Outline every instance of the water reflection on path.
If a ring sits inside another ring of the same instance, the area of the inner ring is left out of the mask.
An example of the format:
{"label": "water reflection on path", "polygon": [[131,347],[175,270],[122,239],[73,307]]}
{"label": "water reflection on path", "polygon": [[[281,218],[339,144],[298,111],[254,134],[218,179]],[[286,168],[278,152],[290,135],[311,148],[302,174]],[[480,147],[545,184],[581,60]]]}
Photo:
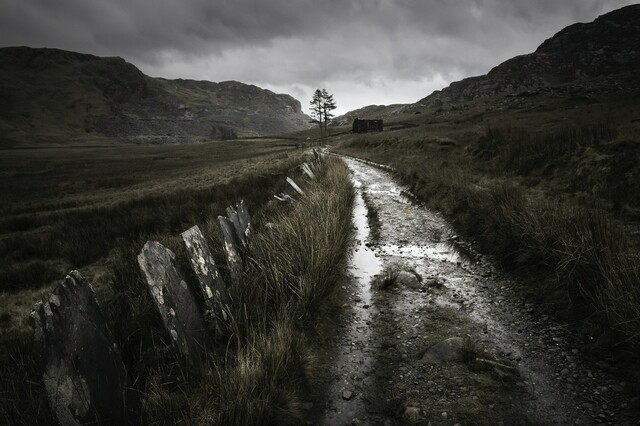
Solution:
{"label": "water reflection on path", "polygon": [[371,283],[375,275],[379,274],[382,269],[381,262],[374,252],[366,245],[369,239],[370,231],[367,218],[367,210],[362,197],[360,180],[355,179],[354,184],[357,193],[352,217],[356,239],[350,253],[349,273],[353,277],[350,289],[350,307],[352,311],[344,323],[342,333],[338,340],[339,348],[334,364],[334,379],[331,384],[329,405],[320,424],[327,425],[345,424],[365,412],[365,403],[363,399],[362,382],[368,376],[374,357],[370,325],[373,312]]}

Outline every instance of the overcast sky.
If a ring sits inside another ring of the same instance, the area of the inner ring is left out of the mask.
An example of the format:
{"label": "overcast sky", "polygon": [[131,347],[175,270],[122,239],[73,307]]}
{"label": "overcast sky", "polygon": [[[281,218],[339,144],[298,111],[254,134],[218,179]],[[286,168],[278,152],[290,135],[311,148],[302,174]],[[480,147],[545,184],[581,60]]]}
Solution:
{"label": "overcast sky", "polygon": [[516,55],[532,52],[541,42],[569,24],[590,21],[601,14],[635,2],[621,0],[295,0],[0,0],[0,46],[53,47],[105,56],[121,56],[149,75],[158,77],[202,79],[213,81],[237,80],[297,97],[306,112],[314,88],[325,88],[335,96],[340,113],[371,104],[412,103],[460,78],[485,73],[501,62]]}

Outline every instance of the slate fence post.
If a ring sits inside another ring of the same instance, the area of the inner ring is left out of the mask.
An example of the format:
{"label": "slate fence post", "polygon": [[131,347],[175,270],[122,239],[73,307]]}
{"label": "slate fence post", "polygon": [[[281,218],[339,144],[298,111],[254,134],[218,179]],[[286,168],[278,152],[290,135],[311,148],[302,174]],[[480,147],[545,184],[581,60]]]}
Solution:
{"label": "slate fence post", "polygon": [[205,324],[197,306],[196,300],[190,291],[186,281],[176,267],[174,253],[156,241],[147,241],[138,257],[138,262],[151,294],[174,345],[182,355],[186,357],[195,365],[200,365],[206,354],[207,337]]}
{"label": "slate fence post", "polygon": [[112,424],[134,425],[140,423],[139,404],[138,396],[131,386],[127,371],[95,297],[95,293],[87,280],[78,271],[72,271],[53,291],[50,296],[37,303],[30,315],[37,349],[39,353],[43,371],[43,379],[52,412],[61,425]]}

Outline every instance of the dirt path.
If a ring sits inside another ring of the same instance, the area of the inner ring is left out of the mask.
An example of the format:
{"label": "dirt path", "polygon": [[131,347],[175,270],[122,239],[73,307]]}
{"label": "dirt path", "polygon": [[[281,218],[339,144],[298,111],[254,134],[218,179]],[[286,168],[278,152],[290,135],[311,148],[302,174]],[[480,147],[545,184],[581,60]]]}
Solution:
{"label": "dirt path", "polygon": [[[637,396],[625,383],[614,380],[605,361],[594,366],[581,357],[581,342],[573,341],[565,326],[553,322],[517,295],[513,283],[494,269],[491,264],[458,239],[444,219],[415,202],[386,171],[349,159],[358,193],[354,216],[356,239],[351,264],[352,282],[344,288],[347,298],[335,323],[337,334],[326,338],[325,346],[337,348],[328,358],[330,366],[326,379],[327,399],[315,403],[316,423],[330,425],[367,424],[489,424],[636,424],[628,409],[637,402]],[[361,193],[365,193],[369,206],[379,217],[379,237],[373,242]]]}

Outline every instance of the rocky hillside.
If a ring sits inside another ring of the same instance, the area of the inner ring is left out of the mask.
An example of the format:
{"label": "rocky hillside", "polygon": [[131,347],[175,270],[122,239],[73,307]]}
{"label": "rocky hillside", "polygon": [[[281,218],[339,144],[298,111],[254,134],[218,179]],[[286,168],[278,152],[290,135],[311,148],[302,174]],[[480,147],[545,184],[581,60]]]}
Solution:
{"label": "rocky hillside", "polygon": [[364,119],[376,119],[400,113],[405,109],[406,105],[402,104],[394,104],[390,105],[370,105],[349,112],[332,120],[332,125],[343,125],[352,124],[355,118]]}
{"label": "rocky hillside", "polygon": [[611,12],[599,17],[591,23],[579,23],[566,27],[551,38],[542,43],[535,52],[510,59],[492,69],[487,75],[468,78],[454,83],[441,91],[437,91],[418,102],[416,107],[435,106],[443,102],[472,100],[480,97],[503,94],[525,94],[541,88],[640,68],[640,5],[632,5]]}
{"label": "rocky hillside", "polygon": [[148,77],[134,66],[119,58],[106,58],[54,49],[36,49],[24,47],[0,48],[0,143],[4,146],[23,143],[53,142],[58,143],[109,138],[133,143],[185,143],[211,139],[226,139],[235,137],[273,135],[308,128],[310,118],[302,112],[300,103],[290,96],[233,81],[219,83],[187,80],[168,80]]}

